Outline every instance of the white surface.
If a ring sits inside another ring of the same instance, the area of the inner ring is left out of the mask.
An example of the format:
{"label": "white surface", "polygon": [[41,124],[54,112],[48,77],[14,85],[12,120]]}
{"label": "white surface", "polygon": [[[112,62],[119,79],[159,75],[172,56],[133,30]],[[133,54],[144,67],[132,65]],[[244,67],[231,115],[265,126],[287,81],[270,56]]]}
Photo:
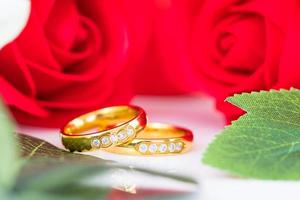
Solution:
{"label": "white surface", "polygon": [[[116,175],[111,177],[129,180],[130,184],[144,187],[181,189],[190,191],[192,190],[197,193],[188,199],[207,200],[237,200],[270,199],[274,200],[281,199],[299,199],[300,189],[300,182],[270,181],[248,180],[231,177],[225,173],[203,165],[201,162],[201,156],[208,143],[213,139],[214,135],[221,131],[224,126],[222,116],[214,108],[212,100],[208,98],[192,97],[158,97],[138,96],[132,103],[143,107],[148,114],[149,121],[156,122],[163,122],[181,125],[190,128],[194,133],[194,147],[191,152],[179,156],[157,157],[144,157],[117,155],[100,151],[88,153],[88,154],[116,161],[131,166],[136,166],[155,169],[161,171],[171,173],[178,173],[192,176],[198,180],[200,184],[197,188],[184,184],[168,180],[157,179],[156,177],[147,177],[136,174],[129,174],[124,177]],[[21,127],[23,132],[46,140],[57,146],[62,147],[58,135],[58,130],[50,130],[28,127]]]}
{"label": "white surface", "polygon": [[30,11],[30,0],[0,0],[0,49],[5,45],[17,37],[24,27],[28,19]]}

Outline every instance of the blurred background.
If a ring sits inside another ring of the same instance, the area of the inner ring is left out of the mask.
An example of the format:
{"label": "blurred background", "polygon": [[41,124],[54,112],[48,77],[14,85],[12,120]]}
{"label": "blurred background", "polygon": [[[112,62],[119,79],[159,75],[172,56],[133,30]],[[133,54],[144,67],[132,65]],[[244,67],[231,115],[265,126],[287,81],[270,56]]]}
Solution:
{"label": "blurred background", "polygon": [[[198,191],[190,200],[203,196],[207,199],[221,199],[227,194],[233,199],[252,199],[273,194],[273,199],[284,197],[284,194],[292,194],[298,186],[290,183],[270,182],[236,179],[207,168],[200,163],[202,152],[215,134],[222,130],[223,125],[240,116],[244,112],[224,101],[227,97],[236,93],[294,87],[299,87],[300,64],[299,49],[300,20],[299,16],[300,10],[299,2],[295,0],[262,1],[256,0],[84,0],[0,0],[0,95],[18,123],[18,130],[22,132],[48,141],[58,147],[62,146],[57,136],[58,128],[74,117],[87,112],[107,106],[132,103],[142,106],[147,110],[152,121],[182,124],[192,129],[195,135],[195,143],[193,151],[180,157],[181,162],[174,158],[154,159],[150,161],[107,154],[100,152],[91,155],[129,165],[144,167],[145,164],[163,171],[195,176],[202,190],[179,185],[172,186],[174,190]],[[157,184],[157,180],[149,180],[150,189]],[[113,198],[120,199],[117,191]],[[215,193],[216,188],[220,193]]]}
{"label": "blurred background", "polygon": [[[0,91],[3,99],[9,106],[17,120],[21,123],[47,127],[58,127],[75,116],[104,106],[129,103],[132,98],[138,94],[149,95],[192,95],[207,94],[216,100],[216,108],[223,112],[228,123],[242,114],[240,110],[224,102],[225,98],[238,92],[266,90],[272,88],[298,87],[299,60],[294,51],[297,47],[298,39],[294,36],[297,32],[297,17],[293,16],[299,6],[293,1],[274,1],[270,10],[269,2],[226,0],[219,1],[193,0],[147,0],[143,1],[133,0],[115,0],[107,1],[81,0],[47,1],[36,0],[28,1],[24,0],[20,2],[31,2],[31,6],[23,9],[24,13],[12,9],[12,17],[3,16],[3,24],[15,24],[19,32],[15,34],[15,39],[4,45],[0,53]],[[20,25],[13,21],[15,16],[21,21]],[[9,30],[10,26],[2,26],[1,31]]]}

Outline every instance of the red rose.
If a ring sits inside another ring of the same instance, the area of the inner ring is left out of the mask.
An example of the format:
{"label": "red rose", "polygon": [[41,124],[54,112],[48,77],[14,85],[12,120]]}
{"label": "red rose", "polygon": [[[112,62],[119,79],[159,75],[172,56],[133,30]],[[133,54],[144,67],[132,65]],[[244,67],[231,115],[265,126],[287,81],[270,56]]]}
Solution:
{"label": "red rose", "polygon": [[[299,16],[300,6],[296,1],[264,1],[216,0],[206,1],[172,1],[172,5],[165,15],[159,37],[166,62],[165,66],[173,77],[187,88],[203,90],[216,97],[218,109],[224,112],[228,120],[234,119],[242,113],[240,110],[224,102],[225,98],[235,93],[264,90],[272,88],[279,88],[300,87],[300,58],[299,54],[300,42],[300,20]],[[187,7],[180,4],[191,5]]]}
{"label": "red rose", "polygon": [[[291,5],[283,1],[249,1],[224,0],[220,1],[207,1],[204,5],[201,13],[197,18],[196,23],[193,30],[192,43],[193,66],[197,66],[197,73],[206,90],[216,97],[217,101],[217,108],[225,113],[228,121],[236,118],[243,112],[233,106],[224,102],[225,98],[236,93],[264,90],[281,86],[283,82],[279,83],[280,68],[287,67],[282,65],[283,46],[286,28],[288,9]],[[296,84],[300,85],[300,81],[289,82],[289,86]]]}
{"label": "red rose", "polygon": [[[100,1],[87,0],[83,1],[66,0],[62,1],[53,1],[33,0],[30,17],[27,25],[19,37],[0,52],[0,91],[3,98],[10,107],[17,120],[26,124],[46,126],[59,126],[75,116],[101,107],[116,104],[127,103],[132,96],[132,76],[131,57],[142,48],[142,42],[141,34],[136,30],[137,24],[143,24],[139,21],[135,20],[136,10],[125,2],[116,0]],[[134,34],[139,34],[135,41]]]}

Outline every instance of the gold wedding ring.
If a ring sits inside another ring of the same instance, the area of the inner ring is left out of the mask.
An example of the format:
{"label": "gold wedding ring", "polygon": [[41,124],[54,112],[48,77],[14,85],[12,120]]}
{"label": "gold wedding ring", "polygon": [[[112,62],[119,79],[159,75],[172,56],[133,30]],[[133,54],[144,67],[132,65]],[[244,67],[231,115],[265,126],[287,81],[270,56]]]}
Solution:
{"label": "gold wedding ring", "polygon": [[145,128],[147,121],[145,112],[142,108],[135,106],[112,106],[114,107],[109,107],[85,114],[74,119],[65,125],[61,130],[62,142],[66,149],[70,150],[71,152],[76,151],[86,151],[98,149],[103,148],[113,147],[117,145],[121,145],[126,143],[130,143],[136,136],[138,132]]}
{"label": "gold wedding ring", "polygon": [[104,150],[109,152],[118,154],[135,155],[157,156],[162,155],[173,155],[180,154],[186,152],[191,149],[192,144],[193,140],[193,135],[191,131],[187,129],[180,127],[166,124],[156,123],[148,123],[146,128],[140,131],[133,140],[129,143],[124,144],[104,149]]}

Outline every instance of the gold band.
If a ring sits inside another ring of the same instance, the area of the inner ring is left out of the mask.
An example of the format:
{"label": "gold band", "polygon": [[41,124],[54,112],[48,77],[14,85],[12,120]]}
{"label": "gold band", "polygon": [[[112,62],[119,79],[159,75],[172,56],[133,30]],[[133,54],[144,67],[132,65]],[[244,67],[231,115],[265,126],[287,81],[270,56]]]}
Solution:
{"label": "gold band", "polygon": [[148,155],[152,156],[161,155],[174,155],[186,152],[191,148],[193,139],[193,135],[191,131],[187,129],[171,125],[156,123],[148,123],[145,129],[139,132],[136,137],[129,143],[105,149],[105,151],[118,154],[135,155]]}
{"label": "gold band", "polygon": [[145,112],[142,108],[135,106],[112,106],[114,107],[109,107],[85,114],[76,118],[71,121],[61,129],[62,142],[66,149],[69,149],[71,152],[76,151],[86,151],[93,150],[101,148],[105,148],[122,144],[130,142],[135,137],[137,132],[141,131],[145,126],[147,121]]}

